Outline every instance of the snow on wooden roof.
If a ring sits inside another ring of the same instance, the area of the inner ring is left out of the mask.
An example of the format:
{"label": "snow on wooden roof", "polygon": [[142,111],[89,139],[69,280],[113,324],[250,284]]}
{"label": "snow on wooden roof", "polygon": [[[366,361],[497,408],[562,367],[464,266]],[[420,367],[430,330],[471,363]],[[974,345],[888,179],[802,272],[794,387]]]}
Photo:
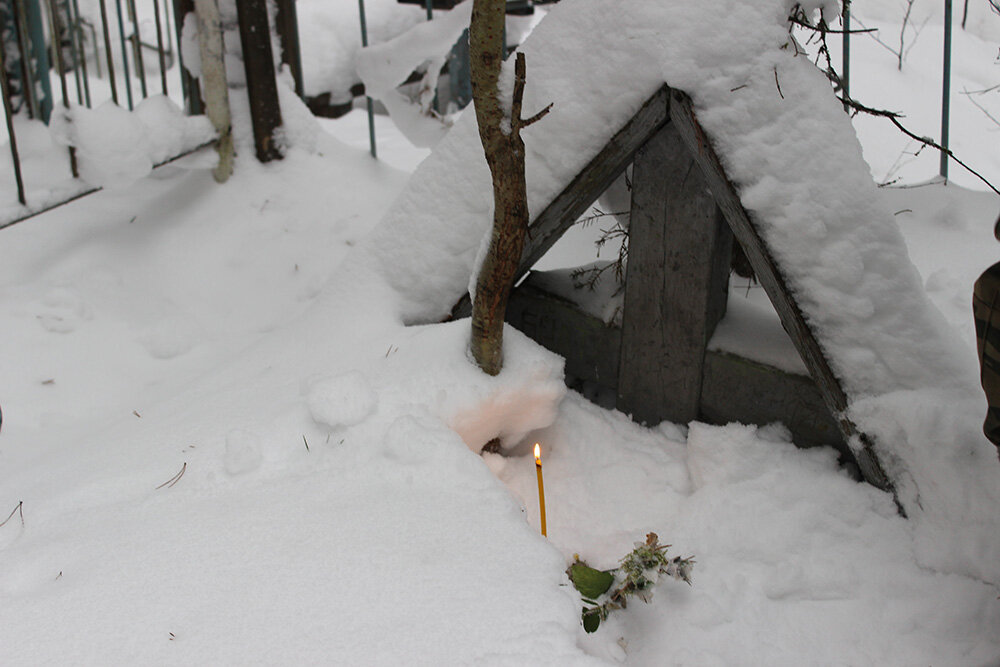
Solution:
{"label": "snow on wooden roof", "polygon": [[[525,131],[529,208],[534,216],[546,207],[664,83],[686,92],[749,216],[780,265],[789,288],[853,403],[865,404],[859,416],[873,430],[887,434],[891,455],[913,460],[912,452],[939,445],[929,440],[929,425],[897,424],[871,402],[899,392],[958,392],[967,407],[975,392],[974,360],[961,358],[952,333],[927,298],[894,219],[881,204],[851,124],[825,78],[788,34],[786,0],[749,3],[732,0],[707,0],[698,3],[650,0],[617,3],[613,13],[602,0],[578,0],[556,6],[522,46],[528,65],[524,108],[527,115],[551,102],[555,105],[549,117]],[[472,114],[465,114],[418,170],[370,239],[388,281],[400,292],[404,320],[429,322],[443,317],[468,287],[477,254],[491,219],[491,184]],[[907,491],[916,498],[920,483]],[[931,405],[933,395],[920,394]]]}

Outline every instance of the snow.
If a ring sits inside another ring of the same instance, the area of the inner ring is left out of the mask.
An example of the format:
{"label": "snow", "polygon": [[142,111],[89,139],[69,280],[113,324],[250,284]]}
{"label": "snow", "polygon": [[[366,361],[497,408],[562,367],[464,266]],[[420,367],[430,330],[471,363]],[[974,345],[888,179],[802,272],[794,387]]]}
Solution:
{"label": "snow", "polygon": [[[303,63],[304,82],[306,94],[312,97],[327,92],[331,93],[331,104],[350,102],[350,87],[362,81],[356,70],[356,57],[361,48],[361,33],[358,3],[323,0],[301,0],[296,6]],[[368,44],[376,44],[385,42],[405,32],[413,26],[426,21],[426,9],[416,5],[400,5],[394,0],[365,0]]]}
{"label": "snow", "polygon": [[54,141],[62,145],[75,147],[81,180],[96,187],[124,187],[149,174],[154,166],[215,138],[215,132],[206,117],[186,117],[180,109],[166,97],[159,95],[144,99],[131,113],[109,101],[93,109],[80,106],[54,110],[50,128]]}
{"label": "snow", "polygon": [[[935,418],[942,404],[969,415],[982,409],[975,357],[954,336],[928,298],[893,216],[881,202],[849,119],[835,98],[828,81],[791,38],[783,19],[788,9],[785,3],[753,5],[725,0],[695,5],[634,3],[607,17],[596,0],[579,0],[556,6],[522,46],[529,66],[524,104],[529,113],[551,101],[554,105],[544,133],[535,125],[525,134],[529,210],[540,211],[665,81],[691,95],[699,119],[717,149],[748,210],[779,263],[787,283],[849,396],[848,414],[864,432],[878,436],[875,444],[908,512],[926,517],[927,525],[947,525],[965,516],[968,503],[939,495],[935,480],[953,469],[941,452]],[[472,115],[467,113],[415,173],[366,246],[405,299],[401,315],[406,321],[430,321],[443,317],[467,288],[490,218],[490,180]],[[974,428],[951,432],[954,447],[987,462],[995,450]],[[1000,503],[1000,486],[992,470],[966,485],[967,495]],[[732,38],[704,42],[683,37],[696,34],[732,34]],[[898,415],[895,406],[906,404],[926,418]],[[970,573],[993,580],[1000,572],[990,567]],[[985,511],[973,521],[994,525],[998,519]],[[628,49],[618,48],[618,35],[631,35]],[[564,45],[585,43],[586,49],[567,49]],[[427,252],[411,252],[420,243]]]}
{"label": "snow", "polygon": [[[978,434],[985,406],[973,371],[928,357],[947,371],[941,383],[922,384],[925,372],[894,361],[909,384],[851,407],[903,459],[924,507],[903,520],[888,495],[848,477],[828,449],[797,450],[781,425],[664,424],[648,429],[564,389],[560,359],[508,328],[503,374],[487,378],[466,357],[467,322],[430,323],[464,288],[490,210],[467,119],[459,123],[411,176],[428,151],[411,148],[383,117],[377,118],[381,163],[367,155],[366,118],[358,111],[339,121],[316,121],[293,101],[284,82],[285,159],[262,166],[254,161],[243,97],[232,96],[238,153],[235,174],[225,186],[214,183],[209,149],[0,232],[0,322],[7,342],[0,354],[0,520],[22,500],[24,511],[0,527],[0,648],[10,664],[305,664],[676,665],[785,664],[988,665],[1000,662],[996,453]],[[725,138],[731,168],[765,167],[787,180],[783,188],[741,179],[769,220],[802,212],[791,230],[804,236],[823,228],[834,243],[787,241],[821,268],[856,261],[851,242],[873,243],[900,272],[874,283],[865,249],[859,275],[824,274],[824,288],[874,305],[865,329],[878,330],[891,299],[914,309],[914,332],[935,326],[956,355],[974,355],[969,298],[973,279],[997,257],[992,235],[997,198],[952,184],[877,190],[867,183],[859,146],[839,114],[773,116],[829,167],[798,161],[794,170],[775,167],[775,154],[798,155],[767,127],[739,115],[744,103],[718,111],[711,135]],[[704,60],[687,60],[708,73],[701,104],[776,45],[784,3],[624,3],[614,16],[591,0],[563,0],[528,40],[528,114],[554,99],[553,115],[526,131],[535,203],[603,141],[584,129],[613,130],[625,108],[642,102],[663,72],[632,67],[636,90],[602,89],[605,74],[628,58],[607,44],[633,33],[640,47],[697,26]],[[580,624],[580,601],[563,573],[576,552],[596,567],[611,567],[649,530],[696,562],[693,586],[665,580],[649,605],[635,603],[586,636]],[[818,80],[783,52],[763,61],[779,66],[785,100],[820,94]],[[532,449],[542,443],[549,539],[540,536]],[[780,112],[773,71],[766,68],[753,88]],[[594,49],[569,48],[564,26],[594,30]],[[738,128],[765,150],[763,167],[740,152]],[[575,57],[594,75],[569,82],[555,75]],[[567,52],[549,64],[534,56],[546,41]],[[777,197],[819,173],[809,197]],[[506,455],[477,454],[486,439],[504,438]],[[773,328],[756,301],[737,314]],[[874,367],[853,379],[875,385],[886,371]],[[724,56],[757,40],[759,50],[740,51],[734,68]],[[734,284],[730,308],[746,300],[747,287]],[[876,139],[865,150],[892,154],[889,140]],[[582,245],[597,233],[591,226],[566,241]],[[858,191],[829,203],[838,184]],[[831,209],[866,215],[846,224]],[[996,152],[981,139],[969,157]],[[807,137],[809,127],[838,146]],[[870,236],[852,236],[872,219]]]}
{"label": "snow", "polygon": [[[446,135],[451,120],[440,118],[431,108],[436,93],[438,75],[451,49],[469,25],[472,3],[463,3],[451,11],[440,14],[437,20],[423,22],[387,42],[370,46],[360,51],[356,59],[358,73],[364,82],[367,95],[383,103],[397,127],[416,146],[433,147]],[[414,71],[425,71],[424,78],[420,85],[419,98],[415,103],[397,89]]]}

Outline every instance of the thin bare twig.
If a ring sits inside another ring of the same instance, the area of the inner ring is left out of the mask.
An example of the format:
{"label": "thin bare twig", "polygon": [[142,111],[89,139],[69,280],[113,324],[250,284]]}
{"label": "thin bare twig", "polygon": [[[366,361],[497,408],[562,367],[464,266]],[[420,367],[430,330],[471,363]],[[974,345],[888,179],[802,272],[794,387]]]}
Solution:
{"label": "thin bare twig", "polygon": [[176,484],[183,476],[186,470],[186,462],[184,462],[180,471],[171,478],[162,484],[156,487],[157,490],[165,487],[170,488]]}
{"label": "thin bare twig", "polygon": [[1000,191],[991,182],[960,159],[949,149],[945,148],[930,138],[919,136],[904,126],[899,120],[901,114],[894,112],[872,108],[862,104],[842,94],[838,99],[851,108],[869,115],[886,118],[904,134],[926,146],[931,147],[943,152],[970,173],[975,176],[994,192],[1000,195]]}
{"label": "thin bare twig", "polygon": [[0,523],[0,527],[3,527],[17,512],[20,516],[20,521],[23,528],[24,526],[23,505],[23,501],[19,501],[19,502],[4,521]]}
{"label": "thin bare twig", "polygon": [[976,101],[972,96],[974,93],[964,89],[961,94],[966,95],[970,102],[975,106],[995,124],[1000,126],[1000,121],[991,114],[989,112],[986,108]]}
{"label": "thin bare twig", "polygon": [[[929,146],[942,152],[996,193],[1000,195],[1000,190],[982,175],[956,156],[951,150],[945,148],[931,138],[918,135],[907,128],[900,121],[902,114],[865,105],[844,94],[843,82],[833,65],[826,43],[826,34],[831,32],[822,17],[816,24],[811,23],[801,6],[795,6],[789,18],[790,22],[814,31],[820,43],[817,66],[821,57],[825,60],[825,68],[820,67],[833,85],[838,97],[846,109],[888,119],[903,134],[920,143],[924,147]],[[991,4],[1000,12],[1000,0],[989,0]]]}
{"label": "thin bare twig", "polygon": [[526,67],[523,52],[518,52],[515,58],[515,78],[511,110],[511,123],[514,132],[519,134],[520,130],[525,128],[541,120],[552,110],[553,102],[526,120],[521,117],[524,87],[526,82]]}
{"label": "thin bare twig", "polygon": [[[846,33],[851,34],[863,34],[877,32],[878,29],[870,28],[843,30],[839,30],[827,27],[826,32],[830,34],[842,34]],[[803,19],[798,16],[793,15],[789,17],[789,22],[793,24],[810,30],[815,29],[816,26]]]}

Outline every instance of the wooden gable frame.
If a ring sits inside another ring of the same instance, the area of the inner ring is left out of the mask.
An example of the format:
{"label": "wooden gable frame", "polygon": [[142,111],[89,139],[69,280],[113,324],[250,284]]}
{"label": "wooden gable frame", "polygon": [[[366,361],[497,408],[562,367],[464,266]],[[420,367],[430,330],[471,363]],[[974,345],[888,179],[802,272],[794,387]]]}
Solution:
{"label": "wooden gable frame", "polygon": [[[725,313],[731,244],[734,238],[740,244],[842,436],[842,452],[856,463],[862,477],[877,488],[895,493],[870,439],[847,415],[848,396],[791,292],[780,267],[724,169],[686,94],[664,85],[575,177],[532,222],[516,279],[520,280],[627,167],[633,164],[630,236],[623,318],[618,346],[616,407],[640,422],[652,424],[664,420],[684,423],[704,417],[703,384],[714,358],[705,352],[714,329]],[[452,317],[467,317],[471,309],[468,294],[453,307]],[[800,387],[763,382],[759,390],[796,393]]]}

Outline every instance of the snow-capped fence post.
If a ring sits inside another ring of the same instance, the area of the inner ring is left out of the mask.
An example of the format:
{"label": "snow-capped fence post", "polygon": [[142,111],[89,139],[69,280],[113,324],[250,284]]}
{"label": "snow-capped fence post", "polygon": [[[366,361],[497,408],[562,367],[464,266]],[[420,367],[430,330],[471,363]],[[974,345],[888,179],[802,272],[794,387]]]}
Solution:
{"label": "snow-capped fence post", "polygon": [[208,116],[218,134],[217,146],[219,161],[214,172],[215,181],[224,183],[232,173],[234,152],[228,89],[224,60],[225,53],[221,18],[216,0],[195,0],[195,12],[198,23],[198,31],[201,62],[201,77],[204,82],[205,104]]}
{"label": "snow-capped fence post", "polygon": [[628,254],[622,322],[617,408],[640,423],[654,425],[665,420],[684,424],[699,418],[706,348],[716,326],[725,314],[732,243],[732,234],[721,216],[700,170],[690,157],[674,124],[667,124],[637,152],[633,163]]}
{"label": "snow-capped fence post", "polygon": [[293,78],[296,93],[300,99],[305,99],[296,7],[296,0],[277,0],[276,27],[279,37],[281,49],[281,62],[289,68]]}
{"label": "snow-capped fence post", "polygon": [[[193,0],[173,0],[174,8],[175,29],[178,41],[178,48],[177,53],[181,76],[182,91],[187,103],[187,111],[189,115],[198,115],[202,113],[202,107],[200,85],[198,79],[192,76],[184,65],[183,52],[180,42],[186,15],[194,12]],[[100,0],[103,8],[104,0]]]}
{"label": "snow-capped fence post", "polygon": [[275,132],[282,123],[277,88],[266,0],[241,0],[236,3],[249,102],[257,157],[262,163],[283,157],[275,142]]}

